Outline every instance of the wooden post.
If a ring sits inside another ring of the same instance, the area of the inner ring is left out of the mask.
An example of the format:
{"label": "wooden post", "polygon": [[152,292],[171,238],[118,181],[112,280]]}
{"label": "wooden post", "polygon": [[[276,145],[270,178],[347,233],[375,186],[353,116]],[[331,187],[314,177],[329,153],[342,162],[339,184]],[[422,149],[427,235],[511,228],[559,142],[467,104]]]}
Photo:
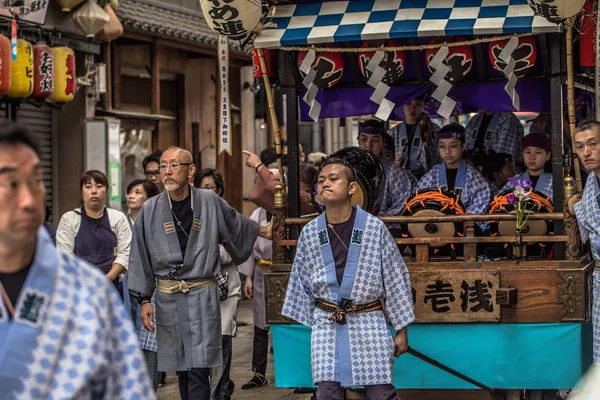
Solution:
{"label": "wooden post", "polygon": [[109,49],[111,52],[111,65],[107,64],[108,68],[112,70],[111,78],[108,82],[112,89],[112,106],[116,109],[121,109],[121,66],[120,47],[114,43],[110,45]]}
{"label": "wooden post", "polygon": [[112,64],[111,57],[112,59],[111,48],[111,44],[110,42],[104,45],[103,56],[103,61],[107,67],[106,68],[106,92],[103,96],[103,105],[105,110],[113,110],[113,101],[112,96],[113,90],[112,67],[111,69]]}
{"label": "wooden post", "polygon": [[[465,262],[477,262],[477,243],[471,243],[469,244],[465,244],[463,249],[464,257]],[[474,221],[468,221],[466,224],[466,237],[475,237]]]}
{"label": "wooden post", "polygon": [[566,244],[566,254],[565,256],[566,260],[579,260],[581,257],[581,239],[577,221],[575,216],[570,213],[568,205],[569,200],[576,192],[575,180],[568,174],[565,178],[564,201],[563,208],[563,212],[565,216],[564,223],[565,235],[569,238]]}
{"label": "wooden post", "polygon": [[155,39],[152,44],[151,59],[151,114],[159,115],[161,111],[160,96],[160,71],[159,48],[159,44],[158,39]]}
{"label": "wooden post", "polygon": [[[566,43],[567,73],[567,93],[568,113],[572,150],[575,151],[575,141],[574,137],[576,125],[575,116],[574,83],[573,60],[573,29],[574,19],[567,22]],[[577,192],[581,192],[582,188],[581,173],[579,163],[579,159],[575,157],[574,162],[575,179],[577,187]]]}

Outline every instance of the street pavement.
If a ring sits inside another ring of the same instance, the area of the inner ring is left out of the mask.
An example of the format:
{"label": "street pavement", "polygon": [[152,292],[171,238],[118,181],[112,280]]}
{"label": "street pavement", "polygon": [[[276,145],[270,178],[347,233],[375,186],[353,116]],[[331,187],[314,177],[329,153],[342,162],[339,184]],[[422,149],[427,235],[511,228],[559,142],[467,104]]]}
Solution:
{"label": "street pavement", "polygon": [[[252,390],[241,390],[241,386],[248,381],[252,377],[251,364],[253,333],[253,324],[252,301],[248,300],[241,300],[238,314],[238,331],[237,335],[233,340],[233,355],[231,371],[231,379],[236,384],[236,389],[232,399],[239,400],[259,399],[264,400],[284,399],[288,400],[297,399],[310,399],[310,395],[293,394],[293,390],[287,389],[276,389],[274,382],[274,374],[272,353],[269,353],[268,359],[267,376],[271,382],[269,386]],[[165,385],[159,388],[158,397],[161,400],[176,400],[180,399],[177,382],[177,376],[173,373],[168,373]]]}

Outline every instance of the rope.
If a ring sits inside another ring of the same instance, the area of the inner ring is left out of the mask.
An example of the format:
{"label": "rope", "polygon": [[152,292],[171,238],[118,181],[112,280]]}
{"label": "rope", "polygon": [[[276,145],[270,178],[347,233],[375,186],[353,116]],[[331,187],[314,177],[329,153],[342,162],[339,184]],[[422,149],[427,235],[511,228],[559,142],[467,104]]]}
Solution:
{"label": "rope", "polygon": [[273,47],[273,49],[277,49],[285,51],[307,51],[314,50],[318,52],[345,53],[353,52],[402,51],[409,51],[433,49],[438,49],[442,47],[453,47],[478,44],[481,43],[490,43],[496,41],[508,40],[514,37],[524,37],[533,36],[536,34],[530,33],[524,33],[520,34],[513,34],[494,37],[481,38],[457,42],[429,44],[425,45],[403,46],[366,47],[357,48],[353,47],[332,48],[328,47],[304,46],[287,46]]}
{"label": "rope", "polygon": [[[500,211],[507,212],[507,206],[511,205],[508,201],[509,194],[501,196],[501,195],[495,197],[490,204],[490,214],[494,214]],[[532,191],[530,194],[530,199],[535,203],[535,209],[529,211],[539,212],[543,205],[547,208],[549,212],[553,212],[553,205],[549,199],[545,196],[542,196]]]}
{"label": "rope", "polygon": [[405,208],[408,212],[412,212],[412,207],[415,205],[420,205],[425,209],[425,202],[430,201],[436,202],[442,205],[441,211],[443,212],[449,209],[453,211],[458,215],[463,215],[467,213],[459,203],[460,199],[458,196],[453,198],[446,195],[442,192],[441,188],[439,188],[435,191],[430,191],[420,194],[418,189],[412,199],[405,201]]}
{"label": "rope", "polygon": [[328,319],[342,325],[346,323],[346,314],[351,313],[364,313],[384,310],[381,301],[379,300],[364,304],[352,304],[352,301],[344,299],[339,306],[332,302],[322,299],[317,299],[315,302],[315,306],[323,311],[333,313]]}

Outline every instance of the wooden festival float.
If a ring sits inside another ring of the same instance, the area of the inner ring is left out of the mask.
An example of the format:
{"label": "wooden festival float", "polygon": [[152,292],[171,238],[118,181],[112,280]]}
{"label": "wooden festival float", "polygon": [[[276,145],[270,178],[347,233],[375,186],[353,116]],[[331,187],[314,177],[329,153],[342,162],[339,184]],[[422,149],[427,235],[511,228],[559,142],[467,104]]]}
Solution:
{"label": "wooden festival float", "polygon": [[[516,215],[497,203],[493,214],[478,215],[441,211],[380,218],[387,224],[400,224],[408,234],[397,239],[398,246],[411,246],[413,256],[404,258],[411,273],[416,321],[408,328],[411,352],[395,360],[395,382],[402,399],[450,399],[501,398],[557,399],[559,389],[572,388],[591,363],[591,279],[594,263],[582,248],[575,216],[568,214],[567,200],[582,188],[578,161],[563,151],[563,107],[567,109],[571,138],[575,127],[574,85],[595,94],[593,77],[574,76],[573,31],[580,40],[580,56],[595,51],[593,46],[584,49],[582,35],[595,35],[597,3],[586,4],[586,13],[580,12],[584,1],[554,1],[553,5],[535,0],[511,0],[507,6],[473,6],[473,1],[454,0],[453,8],[430,8],[431,1],[374,1],[301,2],[273,7],[254,43],[267,90],[271,88],[265,59],[278,61],[278,83],[286,102],[288,154],[288,203],[281,183],[275,198],[273,260],[259,263],[265,270],[266,313],[273,337],[276,385],[280,387],[312,387],[310,356],[310,329],[280,316],[300,228],[312,219],[299,217],[298,121],[375,114],[387,120],[391,111],[424,92],[434,90],[438,115],[448,116],[482,107],[491,111],[551,111],[553,187],[555,203],[533,210],[524,229],[516,232]],[[496,223],[498,236],[476,237],[475,223]],[[482,256],[481,247],[495,244],[504,249],[504,255],[492,261]],[[278,153],[280,140],[271,90],[267,92]],[[437,255],[434,249],[448,245],[454,249],[446,256]],[[398,67],[396,80],[382,78],[386,72]],[[546,251],[530,252],[539,243]],[[582,26],[589,26],[594,32],[582,32]]]}

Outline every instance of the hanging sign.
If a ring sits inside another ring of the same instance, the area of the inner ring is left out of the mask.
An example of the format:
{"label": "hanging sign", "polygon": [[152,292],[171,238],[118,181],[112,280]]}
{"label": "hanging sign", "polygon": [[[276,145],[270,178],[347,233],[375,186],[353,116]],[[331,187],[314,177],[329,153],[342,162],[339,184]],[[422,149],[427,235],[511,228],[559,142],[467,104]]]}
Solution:
{"label": "hanging sign", "polygon": [[231,121],[229,96],[228,79],[229,68],[228,67],[229,52],[228,37],[223,35],[219,35],[218,47],[219,59],[219,78],[221,83],[220,102],[220,122],[221,132],[219,142],[219,154],[225,152],[231,155]]}
{"label": "hanging sign", "polygon": [[261,20],[262,12],[262,7],[261,0],[200,0],[200,4],[202,9],[203,14],[210,28],[221,35],[227,36],[234,40],[242,40],[252,33]]}
{"label": "hanging sign", "polygon": [[[474,58],[472,48],[468,45],[450,47],[447,55],[443,62],[449,69],[445,79],[452,84],[456,84],[463,80],[472,69]],[[426,49],[426,63],[431,73],[434,73],[437,69],[432,61],[440,49]],[[446,41],[447,38],[435,38],[428,44],[438,44]],[[460,42],[464,41],[463,37],[459,36],[450,40]]]}
{"label": "hanging sign", "polygon": [[[406,60],[405,53],[402,51],[386,51],[384,57],[379,64],[380,67],[386,70],[386,72],[381,81],[386,84],[390,85],[397,81],[401,77],[405,70]],[[374,52],[360,52],[358,55],[358,61],[359,67],[363,76],[368,79],[372,77],[372,72],[367,67],[373,58],[375,54]],[[392,40],[388,43],[388,47],[393,47],[400,46],[399,42]],[[361,47],[369,47],[369,43],[365,42]]]}
{"label": "hanging sign", "polygon": [[[536,42],[532,36],[526,36],[528,37],[515,38],[518,44],[512,53],[512,57],[515,61],[514,73],[520,78],[527,74],[531,68],[533,68],[537,59],[537,55]],[[507,65],[505,61],[500,56],[505,48],[509,44],[509,40],[491,42],[489,46],[489,58],[492,65],[498,71],[502,72],[506,69]]]}
{"label": "hanging sign", "polygon": [[[19,19],[20,20],[40,25],[45,24],[46,16],[50,0],[32,0],[24,2],[25,6],[21,7],[14,7],[18,9]],[[8,7],[0,7],[0,16],[5,16],[10,18],[14,18]]]}
{"label": "hanging sign", "polygon": [[533,9],[535,13],[554,23],[559,23],[568,18],[572,17],[580,12],[586,0],[528,0],[529,6]]}

